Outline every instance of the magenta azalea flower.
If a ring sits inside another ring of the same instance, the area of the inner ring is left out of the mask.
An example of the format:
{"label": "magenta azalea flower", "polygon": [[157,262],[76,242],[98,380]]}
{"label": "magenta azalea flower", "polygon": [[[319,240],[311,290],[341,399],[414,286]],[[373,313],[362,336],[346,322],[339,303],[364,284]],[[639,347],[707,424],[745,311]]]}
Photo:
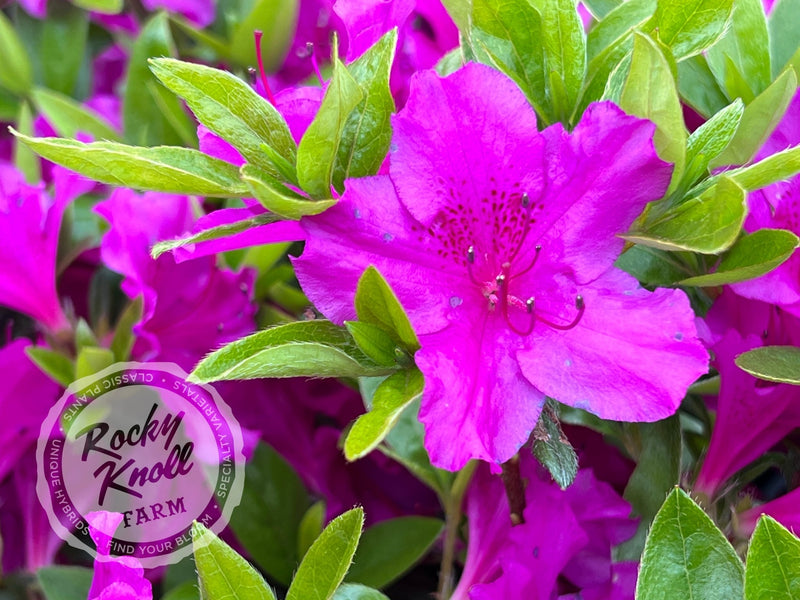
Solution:
{"label": "magenta azalea flower", "polygon": [[144,570],[139,561],[131,557],[110,557],[110,547],[114,533],[122,520],[122,514],[102,511],[87,514],[90,534],[96,545],[97,551],[94,567],[94,575],[88,597],[89,600],[152,600],[152,585],[143,575]]}
{"label": "magenta azalea flower", "polygon": [[624,114],[610,103],[592,105],[570,135],[559,124],[539,133],[534,112],[512,80],[489,68],[472,63],[446,79],[425,71],[415,78],[407,107],[395,117],[389,175],[348,181],[342,200],[328,212],[302,221],[309,237],[305,252],[295,264],[300,284],[317,307],[335,323],[354,318],[353,296],[359,276],[370,263],[384,275],[407,310],[422,347],[415,358],[426,379],[420,417],[426,427],[426,446],[436,466],[458,470],[472,457],[499,463],[509,459],[529,437],[547,396],[610,420],[655,421],[675,412],[689,384],[707,370],[707,354],[697,338],[693,315],[684,292],[674,290],[645,291],[634,279],[612,266],[624,243],[616,234],[624,232],[648,202],[662,197],[672,169],[658,158],[652,146],[653,124]]}

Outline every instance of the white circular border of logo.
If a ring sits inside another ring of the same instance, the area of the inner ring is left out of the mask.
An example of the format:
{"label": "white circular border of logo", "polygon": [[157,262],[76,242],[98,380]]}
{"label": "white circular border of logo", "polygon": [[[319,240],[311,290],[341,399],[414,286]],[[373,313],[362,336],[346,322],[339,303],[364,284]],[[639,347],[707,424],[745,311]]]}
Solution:
{"label": "white circular border of logo", "polygon": [[[148,385],[152,382],[133,382],[104,389],[98,385],[116,374],[134,372],[155,372],[168,375],[171,381],[182,381],[180,390],[153,385],[156,389],[164,389],[185,399],[187,404],[202,416],[209,429],[213,429],[204,408],[210,403],[230,433],[231,447],[229,455],[223,459],[216,434],[216,449],[220,464],[209,507],[218,493],[223,465],[228,460],[233,471],[231,479],[225,482],[226,492],[220,513],[212,523],[202,523],[215,534],[219,534],[227,525],[233,511],[240,503],[244,485],[245,463],[243,452],[243,438],[240,426],[230,408],[212,386],[186,382],[188,374],[175,363],[153,362],[146,363],[129,361],[116,363],[96,373],[73,382],[50,410],[41,427],[37,442],[36,457],[37,478],[36,490],[39,501],[46,513],[51,526],[58,536],[72,546],[87,552],[96,560],[97,556],[85,516],[78,511],[67,494],[60,461],[52,455],[53,447],[60,445],[63,454],[64,442],[54,445],[54,430],[64,435],[61,420],[68,407],[75,406],[79,393],[84,392],[81,411],[104,394],[128,385]],[[146,568],[154,568],[177,562],[193,552],[192,521],[197,520],[194,516],[185,526],[180,537],[182,541],[171,551],[146,555],[137,544],[133,552],[113,553],[114,549],[130,543],[112,539],[111,556],[133,556]],[[85,392],[94,387],[101,392],[87,400]],[[200,406],[196,403],[201,396],[207,401]],[[62,491],[58,504],[55,497],[57,490]],[[165,540],[153,540],[154,545]],[[190,392],[193,397],[186,398]]]}

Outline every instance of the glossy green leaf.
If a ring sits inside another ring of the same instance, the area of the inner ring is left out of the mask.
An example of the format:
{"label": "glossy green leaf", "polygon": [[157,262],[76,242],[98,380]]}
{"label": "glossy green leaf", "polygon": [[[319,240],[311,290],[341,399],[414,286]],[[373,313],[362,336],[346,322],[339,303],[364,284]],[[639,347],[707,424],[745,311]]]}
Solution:
{"label": "glossy green leaf", "polygon": [[725,108],[729,103],[725,93],[715,79],[706,59],[703,55],[697,55],[678,63],[677,67],[678,73],[678,89],[681,97],[686,103],[703,117],[708,118]]}
{"label": "glossy green leaf", "polygon": [[552,120],[546,88],[544,65],[544,51],[541,33],[541,15],[528,0],[506,0],[499,2],[488,0],[472,0],[471,27],[468,34],[475,55],[481,62],[494,66],[509,76],[518,84],[538,113],[548,120]]}
{"label": "glossy green leaf", "polygon": [[148,60],[152,57],[174,56],[176,53],[170,32],[167,14],[163,12],[157,14],[150,19],[141,31],[133,46],[128,66],[122,110],[124,134],[124,138],[127,143],[140,146],[179,145],[192,141],[194,134],[194,125],[184,111],[179,100],[162,87],[149,69]]}
{"label": "glossy green leaf", "polygon": [[235,166],[193,149],[167,146],[148,148],[129,146],[113,142],[83,143],[75,140],[56,138],[33,138],[11,131],[41,156],[99,182],[138,189],[206,196],[241,197],[247,194],[247,189],[239,179],[238,170]]}
{"label": "glossy green leaf", "polygon": [[682,450],[680,422],[677,416],[652,423],[624,424],[626,444],[630,449],[637,463],[624,492],[624,498],[632,505],[633,513],[641,517],[636,535],[618,548],[616,558],[620,560],[638,560],[644,547],[645,537],[653,519],[660,509],[667,494],[680,480],[680,463]]}
{"label": "glossy green leaf", "polygon": [[736,133],[725,151],[710,163],[710,167],[714,168],[727,165],[740,165],[748,163],[771,134],[782,118],[797,88],[797,78],[793,70],[789,69],[784,73],[761,94],[746,107]]}
{"label": "glossy green leaf", "polygon": [[376,365],[357,346],[347,330],[324,320],[311,320],[291,323],[267,329],[235,341],[208,355],[196,367],[188,379],[198,383],[204,383],[221,380],[278,377],[353,377],[387,374],[393,369]]}
{"label": "glossy green leaf", "polygon": [[75,377],[78,379],[93,375],[115,363],[114,353],[110,349],[95,347],[85,347],[78,353],[75,364]]}
{"label": "glossy green leaf", "polygon": [[41,568],[37,571],[36,576],[44,594],[45,600],[74,600],[78,598],[87,598],[93,577],[93,569],[71,566],[50,566]]}
{"label": "glossy green leaf", "polygon": [[69,97],[63,94],[42,88],[37,88],[32,91],[32,97],[39,111],[43,113],[58,134],[63,137],[74,137],[80,132],[88,133],[98,140],[119,141],[119,135],[103,117]]}
{"label": "glossy green leaf", "polygon": [[731,12],[734,0],[672,0],[659,2],[651,24],[657,31],[658,39],[670,49],[677,61],[697,54],[714,44],[722,35]]}
{"label": "glossy green leaf", "polygon": [[300,142],[297,155],[297,171],[300,187],[314,198],[331,198],[331,188],[336,160],[349,117],[363,99],[363,93],[360,85],[339,60],[334,60],[333,74],[318,112]]}
{"label": "glossy green leaf", "polygon": [[420,371],[416,368],[402,370],[391,375],[380,384],[375,392],[371,410],[358,418],[348,433],[344,448],[345,457],[349,460],[356,460],[370,453],[386,436],[395,424],[403,410],[414,400],[421,395],[424,384],[424,380]]}
{"label": "glossy green leaf", "polygon": [[764,380],[782,383],[789,383],[800,386],[800,348],[792,346],[765,346],[748,351],[736,357],[735,362],[740,368],[754,376]]}
{"label": "glossy green leaf", "polygon": [[28,346],[25,350],[28,357],[45,373],[55,381],[65,387],[69,386],[76,380],[74,363],[67,356],[44,347],[38,346]]}
{"label": "glossy green leaf", "polygon": [[800,596],[800,540],[788,530],[770,516],[761,515],[750,541],[746,562],[745,587],[745,599],[750,600],[797,600]]}
{"label": "glossy green leaf", "polygon": [[768,19],[768,23],[770,43],[770,53],[773,79],[777,77],[800,47],[800,0],[780,0],[774,4]]}
{"label": "glossy green leaf", "polygon": [[390,599],[379,591],[360,584],[344,583],[336,591],[333,596],[333,600],[388,600]]}
{"label": "glossy green leaf", "polygon": [[674,164],[673,184],[680,180],[684,170],[687,136],[683,118],[682,109],[669,64],[659,48],[652,40],[638,32],[634,37],[634,44],[630,70],[620,97],[620,106],[629,113],[651,120],[657,125],[654,140],[656,150],[662,159]]}
{"label": "glossy green leaf", "polygon": [[13,23],[0,11],[0,54],[3,58],[3,67],[0,71],[0,85],[13,92],[23,94],[29,90],[33,82],[32,66],[28,57],[26,51]]}
{"label": "glossy green leaf", "polygon": [[308,550],[321,533],[325,524],[326,518],[326,506],[325,501],[320,500],[310,506],[301,519],[297,532],[297,555],[299,559],[303,558]]}
{"label": "glossy green leaf", "polygon": [[573,112],[571,119],[572,123],[576,123],[590,103],[603,99],[612,74],[621,70],[626,73],[629,67],[633,43],[633,34],[629,33],[611,44],[591,60],[588,64],[586,78],[579,102]]}
{"label": "glossy green leaf", "polygon": [[699,196],[686,201],[668,210],[661,216],[646,224],[644,230],[636,230],[624,236],[628,241],[670,251],[686,250],[708,254],[718,254],[728,249],[737,239],[746,215],[746,199],[744,189],[731,179],[723,177]]}
{"label": "glossy green leaf", "polygon": [[589,62],[601,52],[619,40],[630,35],[631,31],[649,20],[653,14],[657,4],[656,0],[629,0],[617,7],[598,23],[589,30],[587,37],[587,53]]}
{"label": "glossy green leaf", "polygon": [[800,147],[796,146],[773,154],[754,164],[744,168],[728,171],[725,175],[749,192],[760,189],[776,182],[786,180],[800,172]]}
{"label": "glossy green leaf", "polygon": [[670,493],[654,520],[641,561],[636,593],[637,600],[671,600],[677,598],[694,598],[706,600],[743,600],[744,567],[729,542],[704,512],[685,492],[677,488]]}
{"label": "glossy green leaf", "polygon": [[691,185],[708,172],[708,166],[711,161],[721,154],[734,137],[744,112],[744,104],[738,99],[731,104],[717,113],[702,125],[690,135],[687,143],[686,170],[683,176],[683,180],[687,185]]}
{"label": "glossy green leaf", "polygon": [[743,235],[730,249],[724,256],[717,268],[713,273],[688,278],[680,281],[680,285],[691,285],[703,287],[724,285],[758,277],[770,271],[788,259],[797,247],[800,242],[797,236],[787,230],[760,229],[748,235]]}
{"label": "glossy green leaf", "polygon": [[316,200],[311,200],[293,191],[265,172],[251,165],[245,164],[240,169],[242,180],[248,187],[253,196],[266,208],[275,214],[290,220],[298,220],[304,216],[320,214],[335,204],[338,199]]}
{"label": "glossy green leaf", "polygon": [[309,549],[299,567],[286,596],[286,600],[327,600],[333,597],[335,591],[344,578],[350,566],[358,544],[364,521],[363,509],[357,507],[339,516],[328,525]]}
{"label": "glossy green leaf", "polygon": [[254,562],[265,572],[283,585],[288,586],[299,562],[298,547],[298,534],[303,517],[310,504],[307,491],[299,477],[288,463],[273,449],[262,443],[257,446],[253,456],[246,466],[242,499],[230,518],[230,526]]}
{"label": "glossy green leaf", "polygon": [[[767,88],[771,81],[771,74],[769,50],[769,39],[765,14],[761,0],[735,0],[730,22],[723,37],[706,52],[709,65],[717,80],[725,85],[729,98],[741,97],[746,104]],[[740,77],[741,81],[734,85],[730,83]]]}
{"label": "glossy green leaf", "polygon": [[346,577],[346,581],[359,583],[375,588],[383,588],[393,582],[422,558],[441,534],[444,524],[440,519],[410,516],[383,521],[365,530],[363,534],[351,568]]}
{"label": "glossy green leaf", "polygon": [[377,325],[386,331],[396,342],[412,353],[419,349],[419,342],[405,312],[396,296],[382,276],[374,266],[369,266],[362,275],[358,283],[355,299],[355,307],[359,321]]}
{"label": "glossy green leaf", "polygon": [[281,173],[262,148],[262,143],[275,150],[284,160],[293,165],[296,159],[296,146],[285,120],[271,104],[255,92],[250,85],[226,71],[168,58],[150,59],[150,67],[155,76],[173,92],[184,99],[200,122],[239,150],[247,161],[277,177]]}
{"label": "glossy green leaf", "polygon": [[200,589],[200,595],[203,600],[276,600],[275,594],[260,575],[247,561],[200,523],[195,522],[192,527],[193,548]]}
{"label": "glossy green leaf", "polygon": [[397,348],[396,344],[388,334],[384,330],[377,326],[369,323],[356,321],[346,321],[345,325],[360,349],[369,357],[379,365],[391,366],[396,364],[396,356],[395,352]]}
{"label": "glossy green leaf", "polygon": [[549,398],[545,408],[542,412],[533,434],[533,454],[541,465],[545,467],[559,487],[564,490],[571,485],[575,478],[578,468],[578,458],[576,452],[565,436],[558,419],[557,404]]}
{"label": "glossy green leaf", "polygon": [[257,0],[242,4],[250,8],[249,12],[235,20],[235,25],[229,36],[230,43],[226,54],[236,63],[243,66],[251,66],[257,63],[254,40],[254,31],[258,30],[262,31],[261,53],[265,68],[269,73],[278,69],[283,62],[297,26],[299,0]]}
{"label": "glossy green leaf", "polygon": [[677,259],[674,253],[641,245],[634,245],[622,254],[615,262],[615,266],[625,271],[643,283],[655,286],[668,286],[687,277],[691,273],[686,266]]}

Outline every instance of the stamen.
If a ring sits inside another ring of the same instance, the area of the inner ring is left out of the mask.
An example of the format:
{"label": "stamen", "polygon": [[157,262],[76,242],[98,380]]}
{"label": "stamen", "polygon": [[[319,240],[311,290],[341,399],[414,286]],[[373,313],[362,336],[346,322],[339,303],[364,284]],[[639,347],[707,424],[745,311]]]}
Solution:
{"label": "stamen", "polygon": [[521,195],[520,203],[521,207],[526,210],[522,217],[525,219],[523,226],[523,231],[519,242],[509,259],[509,261],[513,261],[519,253],[524,244],[528,234],[530,226],[530,221],[531,203],[529,195],[525,192]]}
{"label": "stamen", "polygon": [[261,41],[264,33],[260,30],[255,30],[254,33],[257,60],[261,77],[262,83],[265,89],[265,92],[271,104],[276,105],[275,99],[268,83],[263,63],[261,47]]}
{"label": "stamen", "polygon": [[538,320],[551,327],[552,328],[560,330],[569,330],[577,326],[583,315],[585,308],[584,298],[580,295],[577,295],[575,299],[575,306],[578,312],[573,321],[565,325],[554,323],[544,318],[538,317]]}
{"label": "stamen", "polygon": [[467,254],[467,268],[469,277],[472,283],[480,287],[480,284],[476,278],[473,271],[473,267],[475,260],[475,249],[472,245],[468,247]]}
{"label": "stamen", "polygon": [[538,259],[540,253],[543,247],[539,244],[535,245],[535,253],[534,257],[532,261],[526,268],[519,272],[514,274],[513,277],[519,277],[527,273],[534,268]]}
{"label": "stamen", "polygon": [[[527,327],[523,329],[518,328],[513,322],[509,314],[509,296],[507,288],[507,280],[505,274],[500,274],[496,279],[500,301],[501,313],[509,328],[515,333],[521,336],[527,336],[531,334],[535,325],[536,317],[533,311],[534,307],[534,299],[530,298],[525,302],[526,311],[529,316],[529,321]],[[515,300],[519,303],[518,299]]]}
{"label": "stamen", "polygon": [[309,42],[306,45],[306,50],[312,62],[312,66],[315,74],[317,77],[321,87],[324,87],[324,80],[322,76],[320,68],[314,51],[314,47],[313,43]]}
{"label": "stamen", "polygon": [[521,206],[524,208],[528,208],[530,204],[530,198],[526,191],[522,196],[521,201]]}
{"label": "stamen", "polygon": [[526,301],[526,309],[529,314],[533,313],[535,309],[535,299],[532,297]]}

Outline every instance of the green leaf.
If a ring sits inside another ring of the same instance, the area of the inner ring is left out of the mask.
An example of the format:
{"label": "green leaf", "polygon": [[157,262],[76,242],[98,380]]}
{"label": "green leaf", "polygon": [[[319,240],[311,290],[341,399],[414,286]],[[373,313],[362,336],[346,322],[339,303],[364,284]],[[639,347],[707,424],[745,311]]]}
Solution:
{"label": "green leaf", "polygon": [[272,214],[264,214],[232,223],[216,226],[189,236],[172,240],[166,240],[155,244],[151,249],[151,255],[154,259],[157,258],[162,254],[180,247],[205,241],[227,237],[262,225],[277,222],[282,220],[278,215]]}
{"label": "green leaf", "polygon": [[87,376],[93,375],[115,363],[114,353],[106,348],[92,347],[84,347],[78,354],[75,364],[75,376],[77,380]]}
{"label": "green leaf", "polygon": [[189,377],[190,382],[205,383],[222,380],[279,377],[355,377],[385,374],[393,370],[374,364],[357,346],[347,330],[324,320],[311,320],[291,323],[270,328],[237,340],[206,356],[195,368]]}
{"label": "green leaf", "polygon": [[192,581],[186,581],[165,592],[161,598],[161,600],[201,600],[200,596],[200,592],[196,583]]}
{"label": "green leaf", "polygon": [[328,525],[307,552],[286,595],[286,600],[328,600],[333,596],[336,589],[344,578],[350,566],[360,538],[364,520],[363,508],[357,507],[339,516]]}
{"label": "green leaf", "polygon": [[743,115],[744,106],[739,98],[731,104],[720,111],[703,124],[689,136],[687,147],[686,170],[683,176],[684,183],[690,186],[707,173],[709,163],[718,156],[728,146],[735,134]]}
{"label": "green leaf", "polygon": [[644,546],[645,537],[651,522],[661,506],[668,492],[679,482],[681,453],[682,454],[680,422],[676,415],[667,419],[652,423],[624,424],[627,441],[626,445],[634,456],[637,465],[624,491],[624,498],[631,503],[634,513],[639,516],[640,520],[636,535],[618,548],[616,559],[621,560],[638,560]]}
{"label": "green leaf", "polygon": [[333,595],[333,600],[388,600],[390,599],[379,591],[359,584],[345,583],[340,586]]}
{"label": "green leaf", "polygon": [[[41,168],[39,159],[33,151],[17,139],[14,144],[14,164],[18,170],[24,174],[26,181],[30,184],[38,184],[41,180]],[[25,100],[19,104],[19,110],[16,116],[16,121],[17,125],[22,132],[29,135],[33,133],[33,117],[30,106]]]}
{"label": "green leaf", "polygon": [[127,72],[122,112],[124,128],[124,138],[127,143],[143,146],[170,145],[180,145],[194,143],[194,125],[184,111],[179,100],[164,90],[158,83],[148,66],[148,58],[160,56],[174,56],[176,53],[170,32],[167,14],[163,12],[152,17],[141,31],[132,49]]}
{"label": "green leaf", "polygon": [[748,351],[736,357],[735,362],[743,370],[760,379],[781,383],[789,383],[800,386],[800,348],[792,346],[765,346]]}
{"label": "green leaf", "polygon": [[630,61],[633,44],[633,34],[629,33],[611,44],[592,59],[588,65],[586,78],[580,100],[573,113],[571,119],[572,123],[576,123],[591,102],[598,101],[604,97],[607,85],[612,75],[620,70],[627,73]]}
{"label": "green leaf", "polygon": [[133,347],[135,340],[135,336],[132,331],[133,327],[141,320],[143,312],[143,296],[137,296],[124,310],[121,314],[116,324],[113,338],[109,347],[114,354],[116,361],[127,361],[130,357],[130,353]]}
{"label": "green leaf", "polygon": [[297,155],[297,171],[300,187],[311,196],[317,198],[331,198],[331,189],[336,161],[350,115],[362,101],[363,97],[361,86],[338,59],[334,59],[333,73],[319,110],[300,142]]}
{"label": "green leaf", "polygon": [[420,345],[406,314],[395,294],[381,275],[374,266],[369,266],[359,280],[355,297],[355,307],[359,321],[376,325],[387,331],[394,341],[412,353],[419,349]]}
{"label": "green leaf", "polygon": [[800,172],[800,147],[796,146],[773,154],[750,166],[726,172],[726,176],[748,191],[760,189],[776,182],[785,180]]}
{"label": "green leaf", "polygon": [[22,135],[11,129],[14,134],[41,156],[99,182],[125,187],[200,196],[241,197],[247,194],[247,188],[239,179],[238,170],[235,166],[190,148],[164,146],[149,148],[124,145],[114,142],[100,142],[84,143],[74,140],[55,138],[34,138]]}
{"label": "green leaf", "polygon": [[425,555],[442,532],[444,524],[440,519],[410,516],[383,521],[365,530],[353,560],[353,564],[346,577],[346,581],[359,583],[375,588],[384,588],[394,581],[407,571]]}
{"label": "green leaf", "polygon": [[298,559],[302,559],[312,544],[319,536],[323,529],[326,518],[326,506],[325,501],[320,500],[309,507],[301,519],[297,532],[297,553]]}
{"label": "green leaf", "polygon": [[254,31],[258,30],[262,31],[261,53],[265,68],[269,72],[277,70],[282,64],[297,27],[299,0],[256,0],[243,5],[252,7],[247,14],[236,19],[236,23],[229,37],[230,43],[227,54],[236,63],[243,66],[255,65],[257,61],[254,40]]}
{"label": "green leaf", "polygon": [[724,256],[717,268],[713,273],[688,278],[680,281],[680,285],[690,285],[702,287],[718,286],[756,278],[774,269],[788,259],[800,243],[800,238],[787,230],[760,229],[749,235],[743,235],[730,249]]}
{"label": "green leaf", "polygon": [[421,395],[425,381],[420,371],[415,368],[402,370],[391,375],[379,385],[373,397],[373,404],[371,410],[358,418],[348,433],[344,448],[345,455],[348,460],[356,460],[370,453],[386,436],[398,420],[403,410],[413,401]]}
{"label": "green leaf", "polygon": [[150,68],[157,78],[173,92],[184,99],[200,122],[235,147],[247,161],[275,176],[280,176],[280,172],[268,155],[262,150],[262,143],[275,150],[289,165],[294,165],[296,158],[296,146],[285,120],[273,106],[259,95],[244,81],[225,71],[209,67],[168,58],[150,59]]}
{"label": "green leaf", "polygon": [[123,7],[123,0],[71,0],[75,5],[80,7],[85,10],[99,12],[105,14],[117,14],[121,12]]}
{"label": "green leaf", "polygon": [[291,466],[272,448],[262,443],[257,447],[245,470],[245,482],[241,502],[230,518],[230,526],[254,562],[270,576],[285,586],[289,585],[299,562],[298,547],[298,533],[303,516],[310,503],[307,492],[302,482]]}
{"label": "green leaf", "polygon": [[356,321],[346,321],[345,325],[360,349],[369,357],[379,365],[392,366],[397,363],[395,351],[397,350],[396,344],[388,334],[381,328],[375,325],[368,323]]}
{"label": "green leaf", "polygon": [[671,0],[667,2],[659,2],[651,24],[657,31],[658,39],[670,49],[677,60],[683,59],[698,54],[715,43],[723,33],[733,5],[733,0]]}
{"label": "green leaf", "polygon": [[69,566],[50,566],[41,568],[37,571],[36,575],[46,600],[74,600],[80,598],[87,598],[93,577],[93,570],[88,568]]}
{"label": "green leaf", "polygon": [[32,91],[32,97],[39,111],[43,113],[58,134],[63,137],[75,137],[79,131],[90,134],[97,140],[104,140],[119,141],[119,135],[104,118],[90,109],[86,108],[68,96],[63,94],[42,88],[37,88]]}
{"label": "green leaf", "polygon": [[800,0],[781,0],[776,2],[769,16],[768,21],[770,44],[770,52],[773,78],[777,77],[800,47]]}
{"label": "green leaf", "polygon": [[651,120],[657,125],[654,140],[656,149],[662,159],[675,165],[672,178],[673,186],[681,178],[684,168],[687,137],[683,119],[682,109],[669,64],[659,48],[650,38],[635,32],[631,67],[620,98],[620,106],[629,113]]}
{"label": "green leaf", "polygon": [[767,88],[771,80],[771,74],[769,50],[769,39],[765,14],[761,0],[736,0],[733,5],[730,23],[724,36],[706,52],[709,66],[719,82],[724,84],[730,99],[741,97],[746,104]]}
{"label": "green leaf", "polygon": [[200,589],[200,597],[204,600],[276,600],[276,596],[260,574],[241,556],[200,523],[195,522],[192,527],[193,548]]}
{"label": "green leaf", "polygon": [[661,249],[673,251],[686,250],[708,254],[718,254],[728,249],[737,239],[746,215],[746,197],[744,189],[730,178],[721,177],[714,186],[710,187],[699,196],[683,202],[669,209],[662,215],[645,224],[644,230],[636,230],[624,236],[625,240]]}
{"label": "green leaf", "polygon": [[745,586],[745,596],[747,600],[795,600],[800,597],[800,540],[769,515],[761,515],[749,544],[746,563]]}
{"label": "green leaf", "polygon": [[641,245],[634,245],[622,254],[615,262],[615,266],[627,272],[644,284],[656,286],[669,286],[691,274],[687,267],[677,259],[674,253]]}
{"label": "green leaf", "polygon": [[75,366],[72,361],[67,356],[44,347],[36,346],[28,346],[25,350],[27,355],[41,370],[55,381],[65,387],[69,386],[76,380],[75,371]]}
{"label": "green leaf", "polygon": [[624,0],[584,0],[582,2],[597,19],[600,20],[604,19],[609,13],[624,3]]}
{"label": "green leaf", "polygon": [[746,107],[736,133],[725,151],[710,163],[711,169],[727,165],[741,165],[749,162],[775,129],[783,116],[797,88],[797,78],[793,70],[789,69],[785,72],[762,93]]}
{"label": "green leaf", "polygon": [[553,400],[548,399],[533,434],[533,453],[541,465],[545,467],[562,490],[570,486],[574,480],[578,469],[578,458],[574,449],[565,436],[558,419],[557,405]]}
{"label": "green leaf", "polygon": [[590,29],[587,36],[587,54],[590,62],[604,50],[616,42],[630,35],[632,30],[650,19],[658,3],[654,0],[628,0],[616,8]]}
{"label": "green leaf", "polygon": [[670,494],[654,520],[641,561],[636,593],[637,600],[670,600],[676,598],[694,598],[706,600],[743,600],[743,589],[744,567],[731,546],[724,536],[700,507],[696,505],[686,493],[676,487]]}
{"label": "green leaf", "polygon": [[31,88],[33,81],[32,66],[22,42],[15,29],[14,24],[0,11],[0,54],[3,58],[3,67],[0,71],[0,85],[17,94],[24,94]]}
{"label": "green leaf", "polygon": [[273,213],[287,219],[298,220],[304,216],[320,214],[335,204],[338,199],[318,200],[311,200],[289,189],[267,173],[251,165],[245,164],[240,168],[241,178],[253,195],[262,205]]}
{"label": "green leaf", "polygon": [[471,29],[467,32],[475,55],[482,62],[495,67],[511,77],[520,87],[538,113],[549,123],[552,119],[545,80],[543,42],[541,37],[542,21],[540,13],[526,0],[508,0],[501,2],[489,0],[472,0]]}
{"label": "green leaf", "polygon": [[708,118],[730,104],[725,93],[715,79],[706,59],[703,55],[697,55],[678,63],[677,67],[678,75],[678,89],[681,97],[684,101],[704,118]]}

